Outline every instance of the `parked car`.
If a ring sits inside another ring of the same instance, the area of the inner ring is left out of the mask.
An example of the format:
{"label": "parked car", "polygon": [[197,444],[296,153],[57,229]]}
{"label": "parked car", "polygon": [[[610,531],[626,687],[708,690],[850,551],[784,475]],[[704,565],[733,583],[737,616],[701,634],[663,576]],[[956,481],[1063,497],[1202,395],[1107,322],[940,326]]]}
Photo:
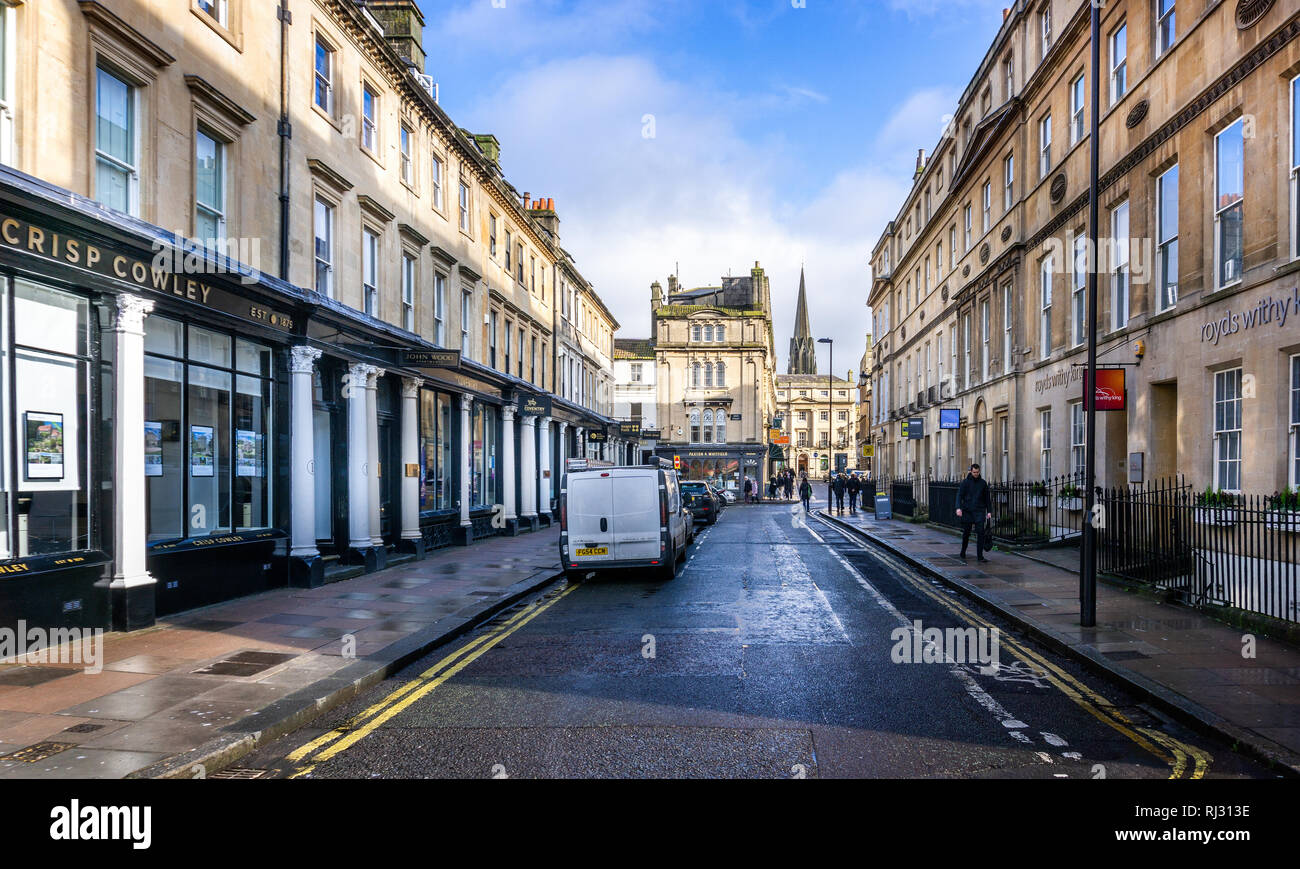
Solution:
{"label": "parked car", "polygon": [[718,495],[703,481],[688,481],[681,484],[683,495],[697,522],[701,521],[710,525],[715,524],[722,508],[722,498]]}
{"label": "parked car", "polygon": [[728,505],[736,503],[737,497],[734,491],[729,489],[724,489],[721,493],[725,503]]}
{"label": "parked car", "polygon": [[561,530],[559,545],[563,568],[569,577],[582,577],[593,571],[609,571],[651,567],[664,581],[675,577],[678,564],[685,561],[691,524],[686,520],[680,483],[675,470],[649,467],[621,467],[569,473],[560,495]]}

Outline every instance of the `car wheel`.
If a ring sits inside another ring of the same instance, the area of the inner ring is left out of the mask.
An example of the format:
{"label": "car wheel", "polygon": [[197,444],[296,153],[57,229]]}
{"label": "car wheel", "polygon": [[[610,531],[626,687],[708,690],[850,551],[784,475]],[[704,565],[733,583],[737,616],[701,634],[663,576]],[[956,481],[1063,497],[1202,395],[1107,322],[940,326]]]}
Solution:
{"label": "car wheel", "polygon": [[707,521],[707,524],[711,526],[716,524],[718,516],[717,512],[714,512]]}
{"label": "car wheel", "polygon": [[661,581],[669,581],[675,578],[677,571],[677,564],[678,558],[675,551],[671,558],[667,559],[663,565],[659,568],[658,577]]}
{"label": "car wheel", "polygon": [[689,540],[677,554],[677,563],[681,564],[685,564],[687,557],[687,551],[686,547],[689,546]]}

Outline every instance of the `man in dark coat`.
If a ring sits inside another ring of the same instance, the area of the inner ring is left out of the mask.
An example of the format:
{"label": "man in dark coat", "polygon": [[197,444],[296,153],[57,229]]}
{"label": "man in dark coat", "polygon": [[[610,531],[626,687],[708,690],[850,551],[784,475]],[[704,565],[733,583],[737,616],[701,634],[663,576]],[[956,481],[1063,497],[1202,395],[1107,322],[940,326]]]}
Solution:
{"label": "man in dark coat", "polygon": [[850,508],[850,513],[855,515],[857,506],[857,500],[861,491],[861,485],[857,473],[850,476],[847,486],[847,491],[849,496]]}
{"label": "man in dark coat", "polygon": [[972,464],[968,476],[963,480],[958,489],[956,514],[963,528],[962,545],[960,556],[963,560],[967,558],[967,550],[972,528],[976,529],[977,561],[988,562],[984,555],[984,542],[985,522],[991,519],[991,494],[987,482],[980,477],[980,464]]}
{"label": "man in dark coat", "polygon": [[843,502],[847,487],[845,477],[842,473],[834,476],[832,484],[832,489],[835,497],[837,513],[842,514],[844,505]]}
{"label": "man in dark coat", "polygon": [[813,493],[813,489],[811,484],[806,476],[801,479],[798,492],[806,513],[810,511],[810,501]]}

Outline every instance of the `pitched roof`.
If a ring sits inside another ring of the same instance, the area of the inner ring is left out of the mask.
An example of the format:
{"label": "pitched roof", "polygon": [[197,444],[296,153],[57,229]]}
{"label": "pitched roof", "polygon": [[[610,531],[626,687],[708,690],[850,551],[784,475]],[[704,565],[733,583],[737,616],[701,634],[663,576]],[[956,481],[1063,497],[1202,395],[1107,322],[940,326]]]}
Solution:
{"label": "pitched roof", "polygon": [[654,359],[654,342],[650,339],[622,339],[616,338],[614,342],[614,359]]}

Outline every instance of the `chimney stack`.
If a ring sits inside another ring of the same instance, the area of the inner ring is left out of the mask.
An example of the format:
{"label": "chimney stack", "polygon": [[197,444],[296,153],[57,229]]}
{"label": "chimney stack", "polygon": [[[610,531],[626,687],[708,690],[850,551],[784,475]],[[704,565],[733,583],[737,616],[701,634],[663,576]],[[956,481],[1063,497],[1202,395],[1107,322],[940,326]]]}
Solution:
{"label": "chimney stack", "polygon": [[523,195],[523,206],[524,210],[529,210],[531,206],[530,205],[531,197],[529,192],[525,192]]}
{"label": "chimney stack", "polygon": [[425,73],[426,57],[422,42],[424,18],[415,0],[361,0],[361,5],[370,12],[383,28],[385,38],[399,55],[411,62],[420,73]]}

